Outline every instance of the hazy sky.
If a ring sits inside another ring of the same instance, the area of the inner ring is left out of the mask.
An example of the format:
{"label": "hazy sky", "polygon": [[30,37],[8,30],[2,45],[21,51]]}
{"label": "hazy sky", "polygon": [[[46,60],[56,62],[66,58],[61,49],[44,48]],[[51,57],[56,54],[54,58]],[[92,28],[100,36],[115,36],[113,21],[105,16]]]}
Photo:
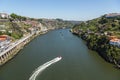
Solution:
{"label": "hazy sky", "polygon": [[120,0],[0,0],[0,12],[5,12],[11,14],[9,13],[14,13],[25,16],[37,18],[60,18],[68,20],[86,20],[95,18],[100,16],[104,14],[111,13],[120,13]]}

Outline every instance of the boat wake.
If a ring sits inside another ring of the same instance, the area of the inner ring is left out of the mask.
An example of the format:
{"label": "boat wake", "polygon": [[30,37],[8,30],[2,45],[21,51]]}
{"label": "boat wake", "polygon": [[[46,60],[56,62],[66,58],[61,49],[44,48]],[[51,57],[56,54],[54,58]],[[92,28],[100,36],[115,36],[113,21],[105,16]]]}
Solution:
{"label": "boat wake", "polygon": [[63,58],[61,57],[57,57],[53,59],[38,67],[33,73],[29,79],[30,80],[35,80],[38,75],[44,70],[51,65],[61,60]]}

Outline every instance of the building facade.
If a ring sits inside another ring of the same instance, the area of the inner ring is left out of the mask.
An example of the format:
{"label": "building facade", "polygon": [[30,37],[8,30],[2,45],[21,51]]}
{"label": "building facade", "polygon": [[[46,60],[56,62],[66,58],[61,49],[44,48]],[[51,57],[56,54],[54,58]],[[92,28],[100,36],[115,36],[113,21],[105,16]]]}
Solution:
{"label": "building facade", "polygon": [[0,13],[0,18],[6,19],[4,18],[10,18],[10,16],[6,13]]}

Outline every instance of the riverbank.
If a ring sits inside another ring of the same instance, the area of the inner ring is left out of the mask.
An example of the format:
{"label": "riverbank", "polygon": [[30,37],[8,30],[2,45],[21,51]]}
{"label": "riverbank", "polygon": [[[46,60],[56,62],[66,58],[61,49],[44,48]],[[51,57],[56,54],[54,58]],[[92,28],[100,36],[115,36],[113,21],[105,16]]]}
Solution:
{"label": "riverbank", "polygon": [[41,33],[41,31],[37,31],[36,33],[29,34],[22,38],[17,41],[16,41],[13,43],[11,43],[11,46],[7,49],[1,53],[0,54],[0,66],[1,66],[6,63],[13,58],[14,58],[15,54],[16,56],[17,54],[20,50],[24,48],[25,44],[26,45],[32,40],[38,36],[42,34],[46,34],[44,33],[48,32],[47,29],[46,31],[42,31]]}
{"label": "riverbank", "polygon": [[[82,38],[82,39],[86,41],[86,44],[88,48],[92,50],[97,52],[98,54],[99,55],[105,60],[108,62],[109,62],[116,65],[116,68],[120,68],[119,57],[116,55],[114,54],[117,54],[118,51],[116,51],[120,49],[119,48],[111,45],[109,44],[109,40],[107,36],[103,35],[90,34],[92,33],[89,34],[85,32],[81,31],[75,31],[71,29],[71,32],[77,36]],[[110,54],[112,51],[113,55],[111,56]]]}
{"label": "riverbank", "polygon": [[80,37],[87,42],[87,44],[88,48],[97,52],[99,52],[97,53],[107,61],[114,64],[119,68],[120,68],[120,27],[119,29],[120,23],[119,25],[120,21],[120,16],[111,17],[110,19],[110,17],[106,17],[106,14],[104,15],[94,19],[83,22],[81,24],[77,25],[76,25],[72,28],[72,32],[78,36]]}

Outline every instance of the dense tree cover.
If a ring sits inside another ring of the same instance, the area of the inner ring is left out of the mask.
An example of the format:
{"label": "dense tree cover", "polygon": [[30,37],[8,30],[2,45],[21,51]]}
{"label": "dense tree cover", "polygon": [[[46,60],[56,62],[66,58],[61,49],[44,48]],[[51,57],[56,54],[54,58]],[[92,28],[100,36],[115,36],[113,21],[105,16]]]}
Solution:
{"label": "dense tree cover", "polygon": [[26,19],[26,17],[18,15],[14,13],[13,13],[10,15],[12,19],[18,20],[21,21],[25,21]]}
{"label": "dense tree cover", "polygon": [[[85,40],[87,43],[88,48],[96,51],[106,60],[110,62],[114,62],[115,60],[119,65],[120,63],[119,64],[120,60],[120,48],[116,46],[110,45],[109,42],[108,34],[109,36],[113,35],[118,37],[119,39],[120,37],[120,17],[116,17],[108,18],[104,16],[91,20],[84,22],[80,23],[82,24],[76,25],[72,28],[73,33],[74,33],[78,34],[81,38]],[[106,32],[107,34],[107,35],[105,34]]]}
{"label": "dense tree cover", "polygon": [[[77,27],[74,26],[74,29],[79,30],[80,29],[87,30],[88,29],[92,31],[96,31],[101,32],[99,31],[107,32],[111,32],[118,31],[119,33],[120,29],[120,17],[111,18],[107,18],[103,16],[92,20],[91,20],[84,22],[83,21],[80,25],[76,25]],[[82,28],[81,29],[81,27],[82,27]]]}

